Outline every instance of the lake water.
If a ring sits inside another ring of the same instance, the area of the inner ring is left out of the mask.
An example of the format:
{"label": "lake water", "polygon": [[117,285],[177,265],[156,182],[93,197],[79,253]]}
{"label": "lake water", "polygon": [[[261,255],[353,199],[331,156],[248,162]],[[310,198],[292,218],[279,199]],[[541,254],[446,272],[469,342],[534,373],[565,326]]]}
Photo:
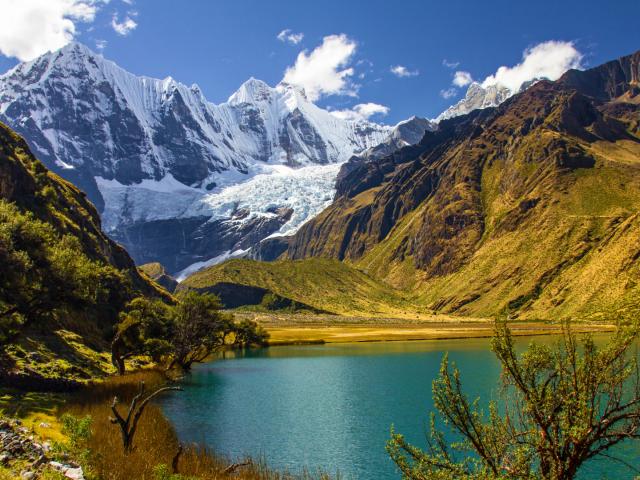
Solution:
{"label": "lake water", "polygon": [[[227,351],[224,359],[196,366],[183,383],[184,392],[163,397],[161,404],[183,441],[203,443],[233,458],[249,455],[255,458],[263,456],[271,468],[299,472],[303,466],[315,471],[319,468],[347,479],[397,479],[401,477],[384,449],[392,424],[415,445],[423,446],[429,413],[432,409],[431,382],[437,375],[443,353],[447,351],[460,368],[464,387],[469,396],[481,396],[483,403],[494,395],[499,375],[499,365],[489,348],[489,339],[466,339],[448,341],[394,342],[273,347],[239,353]],[[597,461],[582,470],[580,479],[621,479],[634,477],[626,467],[611,461]],[[636,465],[640,454],[638,447],[626,445],[617,452]],[[526,345],[531,339],[519,339],[518,343]]]}

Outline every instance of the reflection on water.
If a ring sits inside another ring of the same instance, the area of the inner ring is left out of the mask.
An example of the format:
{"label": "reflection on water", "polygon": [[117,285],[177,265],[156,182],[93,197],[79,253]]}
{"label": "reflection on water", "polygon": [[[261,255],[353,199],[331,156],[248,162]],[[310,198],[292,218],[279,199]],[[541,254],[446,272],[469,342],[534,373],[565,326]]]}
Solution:
{"label": "reflection on water", "polygon": [[[385,451],[391,423],[414,444],[423,445],[428,413],[432,410],[431,383],[437,374],[443,353],[448,350],[461,371],[466,392],[472,397],[479,396],[485,401],[493,397],[499,374],[499,366],[492,353],[489,339],[285,346],[242,352],[226,352],[221,360],[197,366],[184,382],[185,392],[164,397],[161,404],[184,441],[202,442],[234,458],[247,454],[256,457],[264,455],[270,466],[282,470],[299,471],[302,466],[325,469],[330,473],[340,472],[343,478],[364,479],[391,479],[400,477]],[[633,478],[624,467],[609,462],[596,464],[582,474],[582,478]],[[637,458],[639,449],[628,447],[623,455],[628,459]],[[555,341],[547,337],[535,337],[536,342]],[[525,346],[532,339],[519,339],[518,344]]]}

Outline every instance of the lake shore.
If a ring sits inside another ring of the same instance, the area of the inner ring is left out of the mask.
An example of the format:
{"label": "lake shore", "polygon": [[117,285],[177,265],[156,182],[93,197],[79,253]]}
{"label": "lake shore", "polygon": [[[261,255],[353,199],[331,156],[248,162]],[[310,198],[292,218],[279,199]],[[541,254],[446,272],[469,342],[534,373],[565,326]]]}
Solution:
{"label": "lake shore", "polygon": [[[442,315],[424,316],[414,319],[351,317],[329,315],[242,312],[234,314],[239,318],[249,318],[256,321],[270,333],[269,345],[275,345],[396,341],[438,340],[473,338],[485,338],[493,336],[494,324],[493,320],[485,318],[465,318]],[[514,321],[509,323],[514,336],[552,335],[561,333],[562,328],[561,324],[541,321]],[[602,323],[574,324],[574,331],[582,333],[590,332],[597,333],[613,331],[615,325]]]}

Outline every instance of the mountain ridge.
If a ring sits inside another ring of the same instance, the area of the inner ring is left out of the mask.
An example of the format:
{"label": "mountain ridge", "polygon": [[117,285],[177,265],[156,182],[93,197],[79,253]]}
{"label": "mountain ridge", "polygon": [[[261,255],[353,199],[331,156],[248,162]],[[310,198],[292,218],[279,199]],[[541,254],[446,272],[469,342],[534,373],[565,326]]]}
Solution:
{"label": "mountain ridge", "polygon": [[[408,289],[436,312],[470,315],[497,315],[509,311],[524,318],[554,318],[579,315],[583,318],[597,318],[623,312],[634,306],[635,249],[640,249],[634,230],[638,220],[637,202],[640,197],[640,139],[637,78],[640,52],[583,72],[572,70],[555,82],[541,81],[497,106],[440,122],[437,131],[428,132],[420,143],[359,167],[339,182],[335,202],[299,230],[291,240],[286,254],[288,258],[326,257],[340,259],[397,288]],[[590,282],[588,272],[597,272],[602,278]]]}
{"label": "mountain ridge", "polygon": [[[332,165],[347,160],[351,154],[379,144],[392,132],[393,128],[366,121],[342,120],[309,102],[301,89],[282,83],[274,88],[257,79],[249,79],[224,103],[217,105],[208,102],[197,85],[186,86],[169,77],[161,80],[133,75],[80,44],[72,43],[57,51],[19,65],[0,77],[0,118],[26,137],[46,165],[84,190],[102,213],[107,231],[128,248],[138,263],[160,260],[174,272],[233,250],[249,248],[258,240],[276,232],[285,225],[291,230],[319,210],[332,195]],[[224,189],[263,178],[274,172],[279,173],[280,196],[265,199],[258,209],[248,210],[242,199]],[[270,210],[292,208],[283,192],[291,182],[302,189],[298,194],[312,202],[309,208],[296,208],[295,216],[279,215]],[[320,167],[309,171],[310,177],[316,176],[321,191],[299,181],[296,170],[305,167]],[[176,249],[166,252],[157,246],[160,237],[173,234],[172,229],[179,232],[175,239]],[[202,231],[214,231],[219,241],[206,239]],[[170,202],[165,193],[176,194]]]}

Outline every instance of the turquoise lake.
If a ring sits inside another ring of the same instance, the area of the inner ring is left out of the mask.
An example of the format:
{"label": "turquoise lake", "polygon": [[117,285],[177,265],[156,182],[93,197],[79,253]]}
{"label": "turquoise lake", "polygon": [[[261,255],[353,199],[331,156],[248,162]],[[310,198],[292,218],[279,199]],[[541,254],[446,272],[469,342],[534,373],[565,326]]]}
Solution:
{"label": "turquoise lake", "polygon": [[[492,398],[498,385],[499,365],[490,350],[488,338],[444,341],[394,342],[273,347],[243,352],[227,352],[220,360],[196,366],[183,382],[184,392],[166,396],[160,402],[182,441],[202,443],[234,459],[247,455],[265,458],[271,468],[299,473],[304,466],[313,471],[322,470],[332,474],[339,472],[343,479],[399,479],[400,475],[384,450],[391,425],[416,445],[423,446],[429,413],[432,409],[431,382],[436,377],[443,354],[447,351],[461,370],[463,384],[470,397],[480,396],[483,402]],[[635,478],[627,467],[610,460],[595,460],[580,472],[580,479],[612,479]],[[637,446],[624,445],[615,453],[637,466],[640,450]],[[519,338],[518,344],[525,345],[532,340]],[[534,341],[550,341],[539,337]]]}

